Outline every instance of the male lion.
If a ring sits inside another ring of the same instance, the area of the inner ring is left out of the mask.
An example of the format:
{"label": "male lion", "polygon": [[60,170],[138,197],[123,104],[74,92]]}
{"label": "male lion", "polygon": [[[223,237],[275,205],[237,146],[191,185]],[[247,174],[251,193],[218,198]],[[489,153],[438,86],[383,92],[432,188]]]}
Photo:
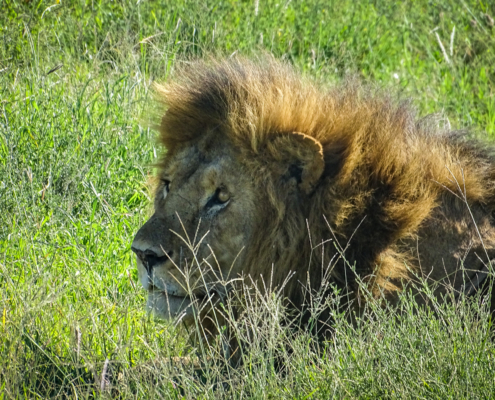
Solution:
{"label": "male lion", "polygon": [[328,282],[346,294],[356,313],[363,308],[363,285],[374,298],[395,302],[402,290],[421,278],[433,285],[436,295],[470,293],[488,285],[491,260],[495,259],[495,155],[478,140],[468,138],[466,133],[443,130],[432,118],[417,120],[409,106],[351,80],[329,89],[317,81],[303,78],[287,65],[271,59],[252,61],[237,58],[219,61],[197,61],[180,68],[164,86],[158,86],[157,91],[166,108],[159,127],[159,140],[166,150],[160,160],[153,215],[136,234],[132,247],[137,256],[139,277],[148,294],[148,307],[159,316],[180,318],[190,324],[195,314],[207,316],[209,311],[203,304],[236,289],[236,277],[248,277],[253,285],[265,284],[280,288],[288,303],[298,310],[303,306],[308,283],[315,291]]}

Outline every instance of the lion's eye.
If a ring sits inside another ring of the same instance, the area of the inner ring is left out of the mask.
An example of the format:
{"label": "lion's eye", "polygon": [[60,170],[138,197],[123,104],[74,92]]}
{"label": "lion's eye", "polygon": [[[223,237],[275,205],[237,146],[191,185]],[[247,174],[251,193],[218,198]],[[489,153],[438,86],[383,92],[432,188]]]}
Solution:
{"label": "lion's eye", "polygon": [[226,206],[228,203],[230,199],[230,195],[226,191],[219,188],[218,188],[213,196],[210,198],[205,206],[207,208],[211,208],[217,206]]}
{"label": "lion's eye", "polygon": [[170,181],[166,179],[162,179],[163,187],[163,194],[165,198],[170,189],[170,185],[171,183]]}
{"label": "lion's eye", "polygon": [[216,195],[220,203],[226,203],[230,198],[229,194],[225,191],[221,190],[217,190]]}

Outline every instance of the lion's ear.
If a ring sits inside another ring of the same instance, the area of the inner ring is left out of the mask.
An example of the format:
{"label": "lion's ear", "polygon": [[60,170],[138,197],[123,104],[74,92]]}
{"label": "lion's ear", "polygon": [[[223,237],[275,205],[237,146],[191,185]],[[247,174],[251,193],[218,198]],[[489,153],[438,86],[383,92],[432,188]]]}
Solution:
{"label": "lion's ear", "polygon": [[282,178],[289,179],[295,179],[302,191],[308,194],[312,191],[323,173],[324,167],[323,149],[321,143],[315,139],[305,134],[297,132],[282,134],[274,136],[267,144],[267,149],[272,157],[281,164],[283,171]]}

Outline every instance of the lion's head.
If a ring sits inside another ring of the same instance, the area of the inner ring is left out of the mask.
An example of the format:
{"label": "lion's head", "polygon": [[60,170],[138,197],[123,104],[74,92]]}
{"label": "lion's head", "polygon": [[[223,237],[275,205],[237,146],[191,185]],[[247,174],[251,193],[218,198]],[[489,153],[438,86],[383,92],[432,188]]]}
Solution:
{"label": "lion's head", "polygon": [[[161,317],[179,317],[188,322],[196,311],[191,299],[198,301],[217,292],[225,292],[236,277],[268,271],[272,267],[293,258],[292,250],[305,234],[305,219],[310,209],[310,199],[324,171],[322,145],[312,137],[297,131],[305,121],[297,121],[298,116],[292,115],[293,124],[279,125],[282,115],[274,115],[273,110],[283,111],[285,102],[296,104],[305,98],[302,92],[293,98],[285,97],[274,84],[278,80],[285,84],[301,84],[288,68],[270,64],[263,66],[239,62],[226,62],[213,69],[204,63],[177,74],[178,78],[167,85],[157,87],[167,108],[160,125],[160,140],[167,150],[160,162],[153,215],[136,234],[131,248],[136,253],[140,282],[149,291],[148,307]],[[248,114],[256,115],[263,127],[255,127],[247,120]],[[283,281],[288,270],[284,268],[277,274]],[[306,118],[303,103],[300,118]],[[268,76],[255,76],[262,71]],[[260,102],[262,92],[266,103]]]}

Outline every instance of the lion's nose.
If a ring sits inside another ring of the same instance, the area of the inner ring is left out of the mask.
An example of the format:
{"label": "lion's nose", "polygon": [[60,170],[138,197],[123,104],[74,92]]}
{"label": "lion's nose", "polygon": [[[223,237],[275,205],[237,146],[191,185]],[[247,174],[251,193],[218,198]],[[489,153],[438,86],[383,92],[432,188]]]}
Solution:
{"label": "lion's nose", "polygon": [[139,258],[142,262],[149,274],[155,265],[160,264],[166,261],[173,256],[173,251],[168,252],[167,255],[162,256],[158,256],[153,250],[148,249],[144,251],[134,247],[131,247],[131,249]]}

